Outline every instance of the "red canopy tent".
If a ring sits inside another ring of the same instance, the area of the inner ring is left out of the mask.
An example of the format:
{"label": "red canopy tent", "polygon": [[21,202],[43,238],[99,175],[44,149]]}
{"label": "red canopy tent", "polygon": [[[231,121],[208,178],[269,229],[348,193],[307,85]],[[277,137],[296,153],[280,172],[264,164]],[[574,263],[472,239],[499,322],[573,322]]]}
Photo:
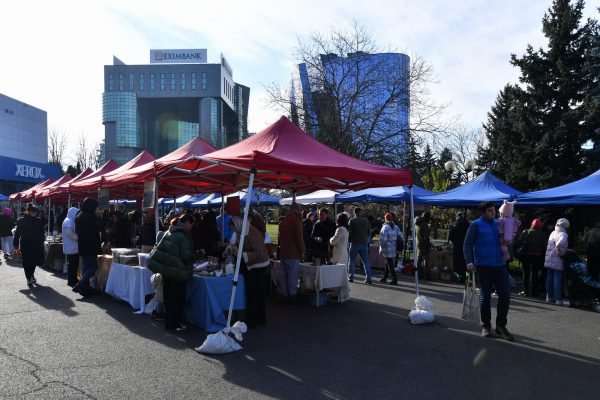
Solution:
{"label": "red canopy tent", "polygon": [[143,193],[143,186],[145,182],[149,182],[155,179],[161,181],[160,190],[164,197],[168,196],[172,197],[183,194],[190,194],[190,188],[173,182],[173,185],[163,185],[161,177],[175,166],[195,156],[203,155],[207,153],[215,151],[214,147],[199,137],[197,137],[192,140],[181,147],[166,155],[158,159],[136,167],[117,175],[112,176],[103,182],[103,187],[108,188],[113,192],[113,189],[123,197],[135,197],[140,198]]}
{"label": "red canopy tent", "polygon": [[123,165],[104,174],[100,175],[89,176],[77,182],[72,183],[69,187],[71,191],[79,194],[84,193],[88,195],[103,187],[114,178],[115,178],[137,167],[148,164],[155,160],[155,157],[150,153],[146,151],[143,151],[131,160]]}
{"label": "red canopy tent", "polygon": [[[359,189],[371,187],[412,185],[412,172],[408,170],[377,165],[342,154],[317,141],[297,127],[285,117],[281,117],[278,121],[257,134],[243,141],[223,149],[201,156],[194,156],[173,166],[170,171],[164,173],[161,178],[162,183],[182,185],[189,192],[227,192],[241,189],[247,186],[247,192],[251,193],[254,186],[270,188],[282,188],[294,191],[308,189]],[[245,236],[240,236],[227,327],[222,331],[229,334],[231,318]],[[250,202],[246,202],[241,232],[246,232]],[[158,168],[162,167],[161,162],[157,160],[156,164]]]}
{"label": "red canopy tent", "polygon": [[[278,121],[250,138],[226,148],[201,156],[195,156],[180,164],[162,176],[161,182],[183,185],[189,191],[193,185],[193,192],[231,192],[239,190],[247,186],[252,168],[256,170],[255,185],[259,187],[282,188],[289,190],[340,189],[351,189],[356,190],[369,187],[412,185],[412,172],[408,170],[377,165],[345,155],[319,142],[301,130],[285,117],[281,117]],[[156,160],[157,168],[163,168],[161,161]]]}
{"label": "red canopy tent", "polygon": [[119,167],[118,163],[111,159],[104,164],[96,170],[92,172],[88,172],[86,176],[84,173],[90,168],[88,168],[70,181],[64,184],[54,188],[50,189],[48,196],[50,196],[56,201],[59,199],[65,201],[68,195],[69,200],[67,201],[70,205],[70,199],[72,191],[70,186],[84,179],[90,178],[103,175],[109,172],[114,170]]}
{"label": "red canopy tent", "polygon": [[52,188],[57,187],[70,181],[74,178],[67,174],[66,174],[61,177],[61,178],[54,182],[40,189],[35,191],[34,196],[36,200],[43,200],[47,197],[49,192]]}
{"label": "red canopy tent", "polygon": [[36,191],[52,183],[57,180],[54,178],[49,178],[45,180],[24,191],[12,194],[8,197],[10,201],[26,201],[33,198]]}

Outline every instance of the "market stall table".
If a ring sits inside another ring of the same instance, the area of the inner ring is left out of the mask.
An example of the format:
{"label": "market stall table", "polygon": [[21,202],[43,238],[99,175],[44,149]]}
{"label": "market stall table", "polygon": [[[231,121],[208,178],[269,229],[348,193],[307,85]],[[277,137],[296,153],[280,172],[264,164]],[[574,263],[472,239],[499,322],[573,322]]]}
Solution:
{"label": "market stall table", "polygon": [[154,274],[146,268],[138,266],[132,266],[113,262],[110,269],[106,285],[105,293],[125,301],[131,305],[134,309],[140,311],[135,311],[136,314],[142,314],[144,310],[146,296],[154,293],[154,289],[149,278]]}
{"label": "market stall table", "polygon": [[[233,275],[227,275],[219,277],[194,275],[192,280],[187,283],[187,299],[186,316],[189,321],[209,332],[216,332],[226,327],[227,319],[224,310],[228,309],[231,298],[233,283]],[[233,309],[236,310],[242,310],[246,308],[245,282],[244,277],[240,275]]]}
{"label": "market stall table", "polygon": [[63,245],[62,241],[50,240],[44,242],[44,264],[50,268],[55,271],[62,271],[65,258],[63,251]]}
{"label": "market stall table", "polygon": [[[350,288],[348,282],[346,264],[322,265],[317,266],[311,263],[300,263],[299,268],[300,290],[312,290],[319,292],[325,289],[338,289],[337,301],[341,303],[350,299]],[[280,260],[272,260],[271,277],[273,284],[278,285],[280,270]]]}

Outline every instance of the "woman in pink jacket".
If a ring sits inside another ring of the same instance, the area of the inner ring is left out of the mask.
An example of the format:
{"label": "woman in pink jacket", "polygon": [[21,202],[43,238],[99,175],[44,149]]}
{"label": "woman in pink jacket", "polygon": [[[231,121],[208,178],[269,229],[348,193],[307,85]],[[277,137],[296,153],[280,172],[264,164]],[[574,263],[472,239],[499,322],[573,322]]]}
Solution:
{"label": "woman in pink jacket", "polygon": [[568,235],[567,231],[570,225],[569,221],[563,217],[557,220],[554,231],[550,234],[545,255],[545,260],[544,265],[547,269],[547,274],[546,287],[547,293],[546,302],[551,302],[555,301],[556,305],[569,306],[569,300],[562,300],[563,273],[564,269],[564,263],[562,258],[568,250]]}

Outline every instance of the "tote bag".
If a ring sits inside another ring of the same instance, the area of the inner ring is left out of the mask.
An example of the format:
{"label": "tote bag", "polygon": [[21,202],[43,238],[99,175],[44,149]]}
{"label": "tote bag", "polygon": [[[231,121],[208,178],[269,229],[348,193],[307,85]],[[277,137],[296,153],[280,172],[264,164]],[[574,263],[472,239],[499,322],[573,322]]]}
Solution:
{"label": "tote bag", "polygon": [[474,276],[474,272],[469,274],[469,276],[465,284],[461,319],[480,325],[480,311],[479,290],[476,286]]}

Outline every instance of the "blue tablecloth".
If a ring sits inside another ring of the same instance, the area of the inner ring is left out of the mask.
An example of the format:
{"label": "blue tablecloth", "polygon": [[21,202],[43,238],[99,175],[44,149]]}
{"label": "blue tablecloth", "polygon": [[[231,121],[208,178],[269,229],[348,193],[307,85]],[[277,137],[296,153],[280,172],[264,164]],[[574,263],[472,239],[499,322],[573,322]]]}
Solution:
{"label": "blue tablecloth", "polygon": [[[191,322],[209,332],[216,332],[226,327],[227,319],[223,310],[228,310],[231,298],[233,275],[219,277],[199,276],[193,276],[192,281],[188,282],[187,287],[186,317]],[[244,278],[240,274],[233,309],[238,310],[246,308],[245,289]]]}

